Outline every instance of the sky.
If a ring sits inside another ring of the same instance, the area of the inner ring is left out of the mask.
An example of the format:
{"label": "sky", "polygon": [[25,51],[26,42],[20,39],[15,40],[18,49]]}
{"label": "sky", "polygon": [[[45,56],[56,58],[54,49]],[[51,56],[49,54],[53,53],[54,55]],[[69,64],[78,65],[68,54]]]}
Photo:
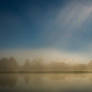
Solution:
{"label": "sky", "polygon": [[9,56],[14,56],[24,58],[31,58],[34,52],[36,57],[38,52],[38,56],[44,55],[43,54],[49,58],[48,56],[51,56],[51,58],[58,57],[61,58],[66,56],[71,58],[71,60],[76,58],[76,61],[80,61],[82,58],[82,62],[86,62],[88,60],[92,59],[92,11],[92,1],[90,0],[0,0],[0,57]]}

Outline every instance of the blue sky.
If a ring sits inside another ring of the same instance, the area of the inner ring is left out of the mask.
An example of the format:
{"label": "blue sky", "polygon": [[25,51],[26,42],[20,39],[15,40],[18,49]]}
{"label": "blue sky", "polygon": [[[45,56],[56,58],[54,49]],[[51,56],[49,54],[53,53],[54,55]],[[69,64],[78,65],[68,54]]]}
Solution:
{"label": "blue sky", "polygon": [[88,0],[0,0],[0,49],[2,50],[9,49],[21,49],[19,48],[26,49],[33,49],[50,48],[54,48],[60,51],[65,51],[69,53],[75,53],[79,54],[81,53],[91,55],[92,47],[92,1],[90,0],[86,1]]}
{"label": "blue sky", "polygon": [[[4,1],[2,0],[0,4],[0,21],[1,19],[0,24],[0,43],[1,41],[0,46],[2,48],[22,48],[20,47],[27,48],[31,48],[46,47],[50,45],[48,41],[47,42],[48,37],[47,37],[49,32],[45,35],[45,32],[48,31],[48,30],[53,33],[53,26],[52,29],[50,30],[49,29],[45,30],[45,25],[48,26],[49,21],[54,21],[52,20],[56,17],[56,13],[58,9],[56,9],[59,4],[57,1],[53,2],[48,0],[43,1],[43,0],[36,1],[32,0],[22,0],[24,1],[18,0],[8,0]],[[60,6],[62,3],[61,1],[61,3]]]}

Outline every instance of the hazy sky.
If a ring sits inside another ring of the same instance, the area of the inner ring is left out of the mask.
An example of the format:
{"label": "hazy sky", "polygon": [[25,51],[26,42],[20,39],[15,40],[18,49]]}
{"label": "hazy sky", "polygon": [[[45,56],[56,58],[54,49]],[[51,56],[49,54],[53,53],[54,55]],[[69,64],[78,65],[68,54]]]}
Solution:
{"label": "hazy sky", "polygon": [[92,13],[92,0],[0,0],[0,45],[1,55],[6,55],[6,50],[10,51],[11,49],[13,54],[16,48],[18,52],[20,50],[18,49],[26,50],[30,49],[33,50],[38,49],[42,50],[45,49],[45,52],[49,47],[49,52],[55,49],[56,52],[56,50],[62,53],[75,54],[79,57],[80,56],[81,58],[81,55],[87,58],[92,58]]}

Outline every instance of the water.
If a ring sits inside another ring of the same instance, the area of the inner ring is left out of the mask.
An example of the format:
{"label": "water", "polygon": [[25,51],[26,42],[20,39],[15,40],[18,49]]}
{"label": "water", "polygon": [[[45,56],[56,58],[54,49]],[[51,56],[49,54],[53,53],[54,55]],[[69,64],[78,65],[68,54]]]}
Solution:
{"label": "water", "polygon": [[1,73],[0,76],[0,92],[92,92],[92,74],[88,73],[87,74],[85,73],[80,74],[66,73],[28,73],[22,74],[24,73]]}

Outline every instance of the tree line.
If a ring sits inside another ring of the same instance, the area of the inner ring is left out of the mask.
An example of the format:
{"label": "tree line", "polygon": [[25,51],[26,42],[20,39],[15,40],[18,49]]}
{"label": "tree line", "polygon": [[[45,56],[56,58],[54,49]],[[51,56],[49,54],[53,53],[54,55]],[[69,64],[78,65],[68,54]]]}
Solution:
{"label": "tree line", "polygon": [[88,72],[90,71],[91,73],[92,69],[92,61],[91,61],[87,64],[75,64],[73,65],[62,62],[58,62],[56,61],[47,63],[42,61],[45,61],[43,59],[39,58],[32,60],[31,61],[27,59],[24,63],[23,65],[20,65],[17,60],[13,57],[9,57],[11,58],[4,58],[0,59],[0,72],[66,72],[71,71],[69,72],[76,71],[85,71],[83,72],[87,71],[85,72],[89,71]]}

